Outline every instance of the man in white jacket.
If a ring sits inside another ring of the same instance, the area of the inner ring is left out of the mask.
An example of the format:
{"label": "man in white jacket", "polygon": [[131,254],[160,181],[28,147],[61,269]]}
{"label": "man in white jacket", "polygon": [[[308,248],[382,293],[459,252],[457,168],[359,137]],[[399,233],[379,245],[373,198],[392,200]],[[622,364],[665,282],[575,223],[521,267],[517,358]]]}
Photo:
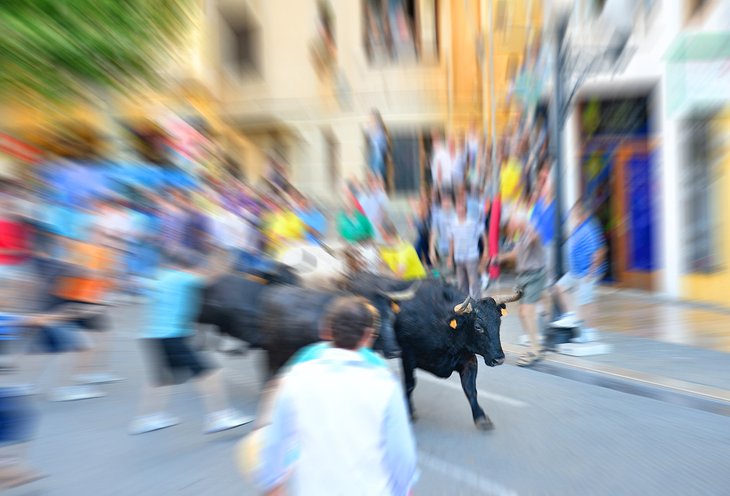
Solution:
{"label": "man in white jacket", "polygon": [[272,396],[262,401],[265,411],[261,412],[260,425],[242,445],[240,454],[242,467],[262,492],[275,495],[286,487],[286,494],[322,496],[331,495],[408,495],[417,476],[415,443],[408,419],[403,393],[399,383],[388,369],[366,360],[358,349],[372,345],[377,316],[375,309],[362,297],[346,297],[337,301],[325,319],[325,334],[332,337],[332,345],[325,348],[313,358],[296,363],[280,378]]}

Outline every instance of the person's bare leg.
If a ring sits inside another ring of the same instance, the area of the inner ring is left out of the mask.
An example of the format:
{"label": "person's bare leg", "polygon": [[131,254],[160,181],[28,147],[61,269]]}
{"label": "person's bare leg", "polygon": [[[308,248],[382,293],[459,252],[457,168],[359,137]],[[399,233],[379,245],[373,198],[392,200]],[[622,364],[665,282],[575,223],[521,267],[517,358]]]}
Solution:
{"label": "person's bare leg", "polygon": [[596,303],[595,302],[591,303],[582,305],[577,308],[577,316],[583,323],[583,328],[591,327],[595,324],[596,310]]}
{"label": "person's bare leg", "polygon": [[522,326],[527,332],[529,336],[532,350],[537,355],[541,350],[540,338],[538,331],[536,308],[536,304],[521,304],[519,308],[519,314]]}
{"label": "person's bare leg", "polygon": [[30,467],[27,462],[27,456],[28,442],[0,447],[0,489],[7,489],[29,483],[44,477],[44,475],[36,470]]}
{"label": "person's bare leg", "polygon": [[469,291],[471,296],[476,299],[479,299],[481,295],[481,283],[479,269],[479,261],[476,261],[467,265],[467,275],[469,282]]}
{"label": "person's bare leg", "polygon": [[138,415],[142,416],[160,413],[164,412],[164,411],[167,406],[169,397],[169,393],[171,386],[152,386],[146,383],[143,388],[138,409]]}
{"label": "person's bare leg", "polygon": [[88,340],[83,349],[80,351],[73,353],[75,357],[73,368],[70,372],[74,375],[79,375],[89,373],[94,362],[95,354],[96,356],[95,349],[96,344],[92,340],[91,334],[93,333],[81,331],[79,332],[84,332],[83,336]]}
{"label": "person's bare leg", "polygon": [[54,355],[45,353],[25,353],[20,359],[16,377],[19,384],[28,384],[39,388],[44,381],[43,379],[48,368],[54,359]]}
{"label": "person's bare leg", "polygon": [[225,388],[223,373],[223,369],[216,369],[208,372],[197,379],[195,383],[204,402],[208,413],[212,413],[226,409],[229,404],[228,397]]}
{"label": "person's bare leg", "polygon": [[555,298],[560,308],[563,313],[572,312],[570,311],[578,313],[576,307],[575,309],[573,298],[571,292],[565,288],[564,288],[559,285],[555,285],[553,289]]}

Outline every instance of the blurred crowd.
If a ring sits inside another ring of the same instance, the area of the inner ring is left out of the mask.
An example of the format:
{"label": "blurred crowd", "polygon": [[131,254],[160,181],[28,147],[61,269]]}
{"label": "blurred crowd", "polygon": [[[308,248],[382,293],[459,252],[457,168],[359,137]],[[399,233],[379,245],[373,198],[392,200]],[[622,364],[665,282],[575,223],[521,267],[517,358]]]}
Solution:
{"label": "blurred crowd", "polygon": [[[466,294],[478,299],[507,263],[523,293],[520,318],[532,344],[518,364],[528,366],[543,356],[537,316],[547,320],[552,304],[544,298],[550,293],[565,313],[557,323],[574,327],[589,316],[579,310],[592,302],[592,289],[601,276],[605,254],[600,230],[584,204],[571,211],[572,233],[569,244],[570,273],[558,282],[548,259],[554,249],[555,212],[546,135],[541,122],[526,130],[514,129],[491,147],[473,125],[463,135],[432,133],[429,176],[405,223],[398,225],[389,196],[387,164],[391,163],[389,135],[382,118],[375,111],[368,132],[368,173],[363,181],[346,181],[339,208],[334,215],[293,186],[285,163],[273,155],[263,181],[255,187],[231,176],[198,178],[187,184],[164,183],[155,188],[142,185],[106,188],[83,196],[47,181],[41,171],[21,183],[8,181],[0,185],[0,341],[6,372],[0,402],[7,418],[14,418],[19,425],[5,431],[3,441],[17,448],[27,442],[29,415],[16,400],[42,388],[54,402],[103,397],[100,385],[121,380],[108,360],[114,306],[122,301],[146,303],[139,334],[149,351],[152,379],[141,395],[139,413],[129,428],[134,435],[175,425],[178,421],[165,412],[165,396],[153,389],[193,378],[200,388],[208,411],[204,432],[216,432],[245,424],[253,420],[230,407],[219,372],[190,344],[201,287],[218,276],[235,271],[254,273],[270,270],[292,246],[338,254],[332,247],[343,247],[349,268],[407,280],[437,277],[454,283]],[[40,474],[24,466],[20,454],[0,453],[0,482],[12,485],[36,479]],[[50,356],[63,356],[60,372],[49,374]],[[578,308],[572,304],[571,295],[577,295]]]}

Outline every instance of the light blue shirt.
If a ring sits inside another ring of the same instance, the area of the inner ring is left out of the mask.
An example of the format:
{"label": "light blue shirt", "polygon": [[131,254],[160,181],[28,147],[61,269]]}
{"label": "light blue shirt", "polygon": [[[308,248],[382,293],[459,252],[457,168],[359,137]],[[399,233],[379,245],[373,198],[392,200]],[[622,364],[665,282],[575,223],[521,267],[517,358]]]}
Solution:
{"label": "light blue shirt", "polygon": [[432,228],[436,230],[436,249],[441,255],[445,255],[449,252],[450,231],[451,227],[454,223],[456,215],[452,210],[444,211],[441,207],[437,207],[434,211],[432,221]]}
{"label": "light blue shirt", "polygon": [[[318,342],[305,347],[301,349],[292,357],[288,363],[289,366],[293,366],[300,363],[320,358],[324,352],[332,347],[331,343],[327,342]],[[387,364],[383,358],[382,358],[372,350],[368,348],[361,348],[359,351],[365,361],[370,364],[377,367],[383,367],[387,369]]]}
{"label": "light blue shirt", "polygon": [[479,251],[478,247],[479,239],[483,236],[485,229],[484,223],[467,217],[462,223],[457,218],[451,228],[451,235],[454,245],[454,261],[457,263],[463,263],[478,260],[479,256]]}
{"label": "light blue shirt", "polygon": [[[297,215],[304,224],[310,228],[318,232],[323,239],[326,235],[327,221],[324,215],[318,210],[314,208],[307,210],[297,210]],[[306,236],[307,241],[316,242],[316,238],[313,234],[308,232]]]}
{"label": "light blue shirt", "polygon": [[188,336],[193,333],[192,321],[199,310],[201,301],[201,291],[203,284],[203,278],[198,275],[183,271],[164,268],[159,271],[156,278],[150,281],[149,289],[150,302],[147,309],[147,324],[143,329],[142,338],[171,338]]}

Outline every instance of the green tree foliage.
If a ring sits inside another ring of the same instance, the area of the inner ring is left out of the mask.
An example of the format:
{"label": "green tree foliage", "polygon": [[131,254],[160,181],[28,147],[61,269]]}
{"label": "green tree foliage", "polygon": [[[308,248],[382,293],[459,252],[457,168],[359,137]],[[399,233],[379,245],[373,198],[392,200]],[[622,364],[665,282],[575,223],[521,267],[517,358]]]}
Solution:
{"label": "green tree foliage", "polygon": [[195,6],[195,0],[1,0],[0,5],[0,98],[38,96],[54,99],[83,94],[90,88],[124,89],[131,83],[139,80],[154,82],[162,54],[183,36],[189,24],[190,9]]}

